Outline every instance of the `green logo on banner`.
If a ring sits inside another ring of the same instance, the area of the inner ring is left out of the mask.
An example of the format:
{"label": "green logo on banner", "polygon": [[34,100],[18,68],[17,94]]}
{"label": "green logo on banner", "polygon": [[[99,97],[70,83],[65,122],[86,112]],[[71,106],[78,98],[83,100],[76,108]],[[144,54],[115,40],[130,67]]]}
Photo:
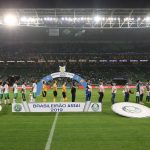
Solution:
{"label": "green logo on banner", "polygon": [[22,106],[19,104],[15,104],[14,109],[16,112],[20,112],[22,110]]}
{"label": "green logo on banner", "polygon": [[94,112],[97,112],[99,109],[99,104],[96,103],[91,106],[91,107]]}

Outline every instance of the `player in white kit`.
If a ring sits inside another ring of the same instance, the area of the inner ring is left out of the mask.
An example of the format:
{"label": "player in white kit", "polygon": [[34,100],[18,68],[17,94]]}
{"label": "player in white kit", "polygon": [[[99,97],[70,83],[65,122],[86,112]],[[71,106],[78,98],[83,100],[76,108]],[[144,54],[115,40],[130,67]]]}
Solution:
{"label": "player in white kit", "polygon": [[17,79],[13,85],[13,92],[14,94],[13,103],[16,103],[16,101],[18,97],[18,85],[17,84],[18,82]]}
{"label": "player in white kit", "polygon": [[37,90],[37,81],[36,79],[33,83],[32,87],[33,97],[33,102],[35,102]]}
{"label": "player in white kit", "polygon": [[2,100],[3,96],[4,88],[2,85],[2,81],[0,81],[0,106],[2,104]]}
{"label": "player in white kit", "polygon": [[4,86],[4,96],[5,98],[4,103],[6,104],[8,104],[6,103],[11,104],[10,102],[9,93],[9,85],[7,84],[9,84],[7,80]]}

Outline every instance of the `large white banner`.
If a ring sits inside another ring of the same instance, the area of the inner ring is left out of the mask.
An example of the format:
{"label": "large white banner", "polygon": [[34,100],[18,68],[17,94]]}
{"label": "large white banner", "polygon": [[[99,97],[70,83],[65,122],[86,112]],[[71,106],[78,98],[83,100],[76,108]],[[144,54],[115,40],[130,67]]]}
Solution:
{"label": "large white banner", "polygon": [[137,118],[150,117],[150,108],[147,107],[139,104],[128,102],[121,102],[119,103],[113,104],[112,106],[112,110],[116,113],[122,116],[134,118]]}
{"label": "large white banner", "polygon": [[55,78],[62,77],[73,78],[75,74],[67,72],[58,72],[51,74],[51,75],[53,79]]}
{"label": "large white banner", "polygon": [[82,102],[78,103],[70,103],[72,102],[66,103],[62,102],[54,103],[28,103],[24,102],[22,103],[13,103],[12,106],[12,112],[100,112],[102,111],[102,107],[101,103],[80,103]]}

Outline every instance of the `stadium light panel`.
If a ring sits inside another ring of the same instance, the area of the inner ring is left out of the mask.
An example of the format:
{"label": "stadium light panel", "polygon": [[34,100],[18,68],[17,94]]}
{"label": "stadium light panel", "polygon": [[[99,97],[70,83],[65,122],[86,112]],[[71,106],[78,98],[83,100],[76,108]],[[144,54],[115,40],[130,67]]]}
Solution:
{"label": "stadium light panel", "polygon": [[29,18],[29,22],[33,22],[31,23],[35,22],[35,18],[31,18],[33,17]]}
{"label": "stadium light panel", "polygon": [[101,17],[99,16],[95,16],[94,19],[94,21],[98,23],[101,19]]}
{"label": "stadium light panel", "polygon": [[16,15],[10,14],[8,14],[4,16],[4,24],[9,26],[13,26],[18,25],[18,20]]}
{"label": "stadium light panel", "polygon": [[103,16],[102,20],[105,21],[105,18]]}
{"label": "stadium light panel", "polygon": [[20,20],[22,22],[27,22],[28,21],[27,17],[21,17]]}
{"label": "stadium light panel", "polygon": [[109,17],[108,20],[111,21],[115,21],[116,19],[117,18]]}
{"label": "stadium light panel", "polygon": [[143,19],[147,22],[150,22],[150,17],[147,17]]}
{"label": "stadium light panel", "polygon": [[137,21],[140,21],[141,20],[140,16],[138,19],[137,17]]}

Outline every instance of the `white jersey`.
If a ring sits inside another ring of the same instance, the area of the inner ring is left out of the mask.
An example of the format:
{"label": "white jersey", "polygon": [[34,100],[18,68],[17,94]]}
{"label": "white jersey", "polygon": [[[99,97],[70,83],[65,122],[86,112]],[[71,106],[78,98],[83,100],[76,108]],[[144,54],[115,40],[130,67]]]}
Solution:
{"label": "white jersey", "polygon": [[112,93],[116,93],[117,91],[117,90],[116,86],[112,86]]}
{"label": "white jersey", "polygon": [[140,93],[138,92],[136,92],[136,96],[140,96]]}
{"label": "white jersey", "polygon": [[15,82],[13,86],[14,93],[18,93],[18,86]]}
{"label": "white jersey", "polygon": [[130,89],[128,85],[126,85],[124,90],[125,92],[129,92]]}
{"label": "white jersey", "polygon": [[141,86],[140,89],[140,94],[144,94],[144,86]]}
{"label": "white jersey", "polygon": [[104,87],[105,86],[101,85],[99,87],[99,92],[103,92],[104,94]]}
{"label": "white jersey", "polygon": [[92,92],[92,86],[90,85],[88,85],[88,91],[91,92]]}
{"label": "white jersey", "polygon": [[0,94],[3,94],[3,90],[4,88],[1,84],[0,86]]}
{"label": "white jersey", "polygon": [[4,87],[4,92],[5,94],[9,93],[9,88],[8,84],[5,84]]}
{"label": "white jersey", "polygon": [[37,91],[37,84],[35,83],[34,82],[32,86],[33,88],[33,93],[36,93]]}
{"label": "white jersey", "polygon": [[26,87],[23,83],[22,88],[22,92],[25,93],[26,93]]}

